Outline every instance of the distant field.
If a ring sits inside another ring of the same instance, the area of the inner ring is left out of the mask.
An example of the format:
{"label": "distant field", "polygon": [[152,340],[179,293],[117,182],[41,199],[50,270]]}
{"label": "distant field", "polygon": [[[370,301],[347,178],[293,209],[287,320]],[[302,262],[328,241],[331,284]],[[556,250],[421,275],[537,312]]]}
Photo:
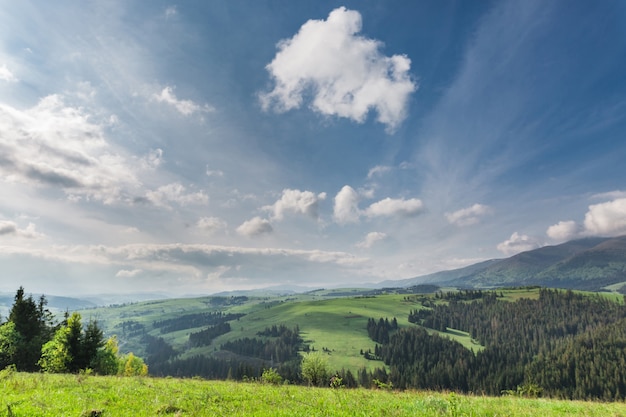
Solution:
{"label": "distant field", "polygon": [[626,404],[530,399],[514,397],[481,397],[419,391],[396,392],[384,390],[312,388],[297,386],[274,386],[257,383],[239,383],[224,381],[183,380],[171,378],[131,378],[15,373],[0,370],[0,416],[31,417],[76,416],[86,417],[126,416],[141,417],[165,415],[178,416],[383,416],[511,416],[540,416],[544,417],[577,415],[595,417],[626,415]]}
{"label": "distant field", "polygon": [[[344,368],[353,372],[363,367],[369,370],[384,366],[383,362],[364,359],[360,351],[374,350],[375,344],[368,336],[366,326],[369,318],[379,319],[396,317],[399,327],[416,326],[407,321],[409,310],[422,308],[422,300],[431,300],[437,303],[445,302],[431,294],[384,294],[373,296],[362,296],[364,289],[343,289],[339,290],[319,290],[304,294],[277,297],[221,298],[206,297],[186,299],[171,299],[145,302],[85,310],[81,312],[85,320],[92,318],[98,320],[107,335],[116,334],[120,340],[122,352],[132,351],[141,356],[144,348],[140,335],[124,330],[123,323],[131,322],[145,327],[145,331],[154,336],[161,337],[182,353],[182,358],[198,355],[214,355],[223,343],[246,337],[254,338],[267,327],[283,324],[291,328],[298,326],[304,341],[316,350],[326,352],[331,369],[338,370]],[[215,339],[211,345],[189,349],[187,344],[190,332],[197,332],[206,327],[199,327],[164,333],[152,326],[154,322],[202,312],[217,312],[246,314],[238,319],[231,321],[231,331]],[[538,299],[539,287],[495,290],[504,300],[515,301],[523,298]],[[456,340],[466,348],[477,352],[483,348],[466,333],[450,327],[446,332],[428,331]],[[615,293],[598,293],[604,296],[623,302],[623,296]]]}

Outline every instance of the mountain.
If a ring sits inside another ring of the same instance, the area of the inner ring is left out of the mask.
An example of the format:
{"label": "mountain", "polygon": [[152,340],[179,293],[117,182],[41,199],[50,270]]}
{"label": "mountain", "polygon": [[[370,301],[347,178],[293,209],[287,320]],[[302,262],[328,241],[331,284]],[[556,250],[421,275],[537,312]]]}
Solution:
{"label": "mountain", "polygon": [[446,271],[395,282],[403,287],[426,282],[459,287],[482,288],[534,285],[597,291],[614,284],[626,283],[626,236],[611,238],[588,238],[570,241],[559,245],[545,247],[521,253],[505,259],[490,260],[459,269]]}

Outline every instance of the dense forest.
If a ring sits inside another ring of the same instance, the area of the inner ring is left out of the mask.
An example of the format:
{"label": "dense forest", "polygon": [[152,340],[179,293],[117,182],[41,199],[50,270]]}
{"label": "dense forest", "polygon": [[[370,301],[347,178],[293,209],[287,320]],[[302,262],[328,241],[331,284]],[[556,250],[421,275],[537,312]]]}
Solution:
{"label": "dense forest", "polygon": [[[398,388],[421,388],[446,389],[495,395],[514,390],[527,394],[579,399],[623,400],[626,396],[626,379],[621,371],[626,363],[626,307],[601,295],[590,296],[567,291],[541,289],[538,300],[522,299],[515,302],[499,300],[496,292],[467,293],[464,300],[451,299],[428,308],[410,311],[409,321],[425,326],[401,329],[388,342],[375,350],[390,368],[390,381]],[[468,332],[484,349],[473,352],[444,337],[429,334],[423,327],[444,331],[451,328]]]}

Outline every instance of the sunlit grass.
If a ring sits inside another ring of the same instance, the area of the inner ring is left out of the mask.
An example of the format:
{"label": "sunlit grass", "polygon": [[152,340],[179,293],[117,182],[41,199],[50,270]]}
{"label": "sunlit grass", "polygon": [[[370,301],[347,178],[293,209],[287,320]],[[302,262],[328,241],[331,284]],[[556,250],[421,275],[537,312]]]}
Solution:
{"label": "sunlit grass", "polygon": [[408,391],[400,392],[384,390],[312,388],[297,386],[274,386],[257,383],[239,383],[227,381],[205,381],[192,379],[154,378],[132,378],[12,373],[3,372],[0,376],[0,416],[135,416],[139,417],[164,415],[181,416],[477,416],[569,416],[573,415],[594,416],[620,416],[626,414],[626,403],[601,403],[506,397],[481,397],[423,391]]}

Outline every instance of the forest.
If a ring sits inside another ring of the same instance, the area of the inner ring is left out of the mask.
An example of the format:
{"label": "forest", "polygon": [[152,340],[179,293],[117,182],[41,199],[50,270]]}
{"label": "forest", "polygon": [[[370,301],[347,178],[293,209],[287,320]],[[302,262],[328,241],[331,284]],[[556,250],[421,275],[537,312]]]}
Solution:
{"label": "forest", "polygon": [[[626,307],[602,295],[585,295],[568,291],[541,289],[537,300],[521,299],[515,302],[500,300],[496,292],[467,292],[465,299],[451,299],[428,308],[412,310],[408,321],[422,326],[401,329],[391,337],[389,343],[379,346],[376,350],[390,370],[390,381],[398,388],[417,388],[444,389],[481,394],[497,395],[515,390],[525,394],[575,399],[623,400],[626,395],[626,377],[621,371],[626,363]],[[451,328],[468,332],[483,349],[473,352],[446,338],[427,332],[426,328],[442,331]]]}

